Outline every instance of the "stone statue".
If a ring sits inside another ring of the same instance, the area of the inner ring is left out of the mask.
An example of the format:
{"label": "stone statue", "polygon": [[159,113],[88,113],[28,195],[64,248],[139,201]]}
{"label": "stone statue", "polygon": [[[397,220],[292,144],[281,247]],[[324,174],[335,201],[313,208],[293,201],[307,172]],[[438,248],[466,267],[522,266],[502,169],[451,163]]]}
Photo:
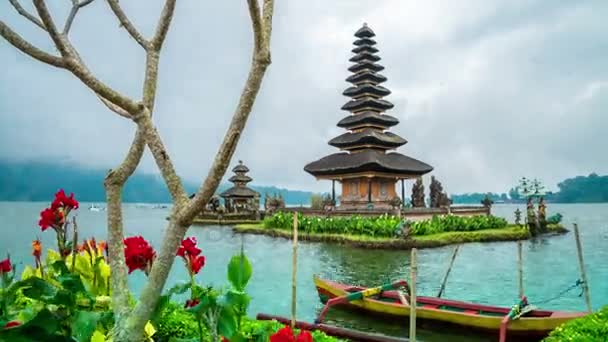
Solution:
{"label": "stone statue", "polygon": [[323,199],[322,204],[325,211],[332,211],[336,205],[335,200],[333,200],[329,194],[323,197]]}
{"label": "stone statue", "polygon": [[438,203],[439,207],[450,207],[452,203],[452,201],[448,196],[446,192],[442,192],[439,196],[439,200]]}
{"label": "stone statue", "polygon": [[518,207],[514,213],[515,215],[515,224],[520,225],[521,223],[521,212]]}
{"label": "stone statue", "polygon": [[391,199],[390,204],[393,209],[399,209],[402,205],[402,201],[400,197],[396,196]]}
{"label": "stone statue", "polygon": [[431,200],[430,207],[433,208],[439,208],[441,205],[441,203],[443,195],[443,188],[441,183],[433,176],[431,177],[430,192],[430,202]]}
{"label": "stone statue", "polygon": [[412,192],[411,201],[412,207],[416,207],[423,208],[427,205],[425,205],[424,194],[424,186],[422,180],[422,178],[418,178],[412,187]]}
{"label": "stone statue", "polygon": [[212,196],[207,205],[207,210],[208,210],[215,213],[220,205],[220,200],[219,196],[215,195],[213,196]]}
{"label": "stone statue", "polygon": [[537,219],[532,200],[532,197],[528,197],[527,204],[527,222],[528,228],[532,236],[536,236],[538,234],[537,225]]}
{"label": "stone statue", "polygon": [[544,197],[540,197],[540,199],[538,205],[538,219],[541,231],[545,232],[547,227],[546,212],[546,206],[544,201]]}

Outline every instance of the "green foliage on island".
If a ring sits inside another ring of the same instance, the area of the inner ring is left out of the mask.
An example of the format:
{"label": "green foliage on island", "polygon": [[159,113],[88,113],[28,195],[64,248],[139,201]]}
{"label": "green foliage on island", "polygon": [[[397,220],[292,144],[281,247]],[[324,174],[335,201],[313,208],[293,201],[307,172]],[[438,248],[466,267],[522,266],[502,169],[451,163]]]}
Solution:
{"label": "green foliage on island", "polygon": [[[84,202],[105,202],[105,190],[103,186],[103,182],[108,170],[100,169],[89,169],[77,166],[38,162],[26,162],[20,163],[0,161],[0,201],[47,201],[51,199],[49,195],[54,193],[57,189],[62,187],[79,194],[79,199]],[[166,186],[159,175],[135,173],[127,182],[123,191],[123,202],[130,203],[171,203],[171,198]],[[263,197],[265,193],[281,195],[289,205],[305,205],[309,203],[312,192],[288,190],[271,186],[259,186],[251,185],[252,189],[258,191]],[[186,191],[193,194],[199,185],[194,182],[185,182]],[[218,194],[233,185],[224,182],[218,189]]]}
{"label": "green foliage on island", "polygon": [[[298,229],[303,232],[317,234],[338,234],[361,235],[383,237],[394,237],[398,235],[401,227],[401,220],[395,216],[386,215],[370,218],[358,216],[344,217],[319,217],[305,216],[298,212]],[[265,228],[291,230],[293,226],[293,213],[278,212],[271,216],[265,218],[263,224]]]}
{"label": "green foliage on island", "polygon": [[598,342],[604,342],[608,341],[608,305],[598,311],[590,315],[570,321],[551,332],[549,336],[544,339],[543,342],[585,342],[589,341]]}
{"label": "green foliage on island", "polygon": [[504,218],[497,217],[495,216],[479,215],[467,217],[451,215],[447,215],[443,216],[434,216],[428,220],[417,221],[410,224],[412,234],[418,236],[435,234],[449,232],[464,232],[491,229],[498,229],[507,227],[508,223]]}
{"label": "green foliage on island", "polygon": [[[298,227],[301,232],[316,234],[332,234],[361,235],[373,237],[382,237],[393,238],[401,235],[403,226],[410,226],[411,234],[415,236],[429,235],[447,232],[465,232],[488,229],[499,229],[507,227],[507,220],[498,217],[482,215],[467,217],[462,217],[453,215],[435,216],[431,219],[412,222],[406,222],[396,216],[384,215],[373,217],[352,216],[348,217],[321,217],[305,216],[298,212]],[[271,216],[265,218],[263,224],[265,228],[290,230],[293,226],[293,213],[278,212]]]}

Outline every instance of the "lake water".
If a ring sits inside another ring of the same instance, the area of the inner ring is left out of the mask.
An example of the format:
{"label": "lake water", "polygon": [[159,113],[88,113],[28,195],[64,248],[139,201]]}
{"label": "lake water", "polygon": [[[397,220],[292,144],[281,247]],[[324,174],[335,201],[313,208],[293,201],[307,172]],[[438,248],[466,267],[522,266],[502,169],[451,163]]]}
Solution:
{"label": "lake water", "polygon": [[[198,278],[203,284],[226,285],[226,265],[231,256],[239,251],[242,242],[255,270],[248,289],[253,298],[249,313],[252,317],[259,312],[288,316],[290,312],[291,278],[291,241],[260,236],[233,235],[227,227],[202,227],[192,226],[187,236],[196,236],[208,261]],[[303,243],[299,245],[298,268],[298,294],[297,313],[299,319],[312,321],[321,307],[312,280],[313,274],[344,282],[373,286],[408,277],[409,269],[409,252],[364,250],[320,243]],[[485,243],[474,243],[462,245],[450,276],[444,298],[507,306],[513,305],[517,299],[517,244],[513,242]],[[524,242],[524,260],[525,292],[531,303],[553,297],[576,281],[579,277],[574,234],[561,235]],[[594,310],[608,303],[608,204],[549,204],[548,214],[559,212],[564,215],[564,224],[570,229],[575,221],[579,224]],[[38,235],[46,246],[54,246],[54,231],[41,232],[37,225],[39,212],[47,203],[30,203],[0,202],[0,256],[9,251],[15,262],[32,262],[30,244]],[[125,226],[129,235],[143,235],[155,246],[159,246],[166,224],[167,209],[142,208],[128,203],[124,209]],[[436,295],[454,247],[448,246],[443,248],[419,250],[418,295]],[[408,322],[387,322],[334,309],[327,317],[332,323],[406,337]],[[86,210],[87,204],[83,203],[77,213],[81,237],[105,238],[106,220],[105,213]],[[542,306],[547,309],[585,310],[584,298],[576,290]],[[420,341],[495,341],[497,338],[486,339],[454,335],[450,332],[418,329]],[[494,205],[493,214],[513,220],[516,205]],[[169,282],[173,283],[188,278],[180,260],[176,262]],[[139,272],[130,276],[132,291],[138,291],[145,277]]]}

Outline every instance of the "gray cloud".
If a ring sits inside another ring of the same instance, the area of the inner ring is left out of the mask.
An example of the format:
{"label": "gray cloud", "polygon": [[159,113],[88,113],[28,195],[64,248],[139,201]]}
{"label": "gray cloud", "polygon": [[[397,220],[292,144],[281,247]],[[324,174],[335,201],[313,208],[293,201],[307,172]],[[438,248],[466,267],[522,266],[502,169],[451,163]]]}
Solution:
{"label": "gray cloud", "polygon": [[[392,112],[402,123],[392,130],[411,141],[399,151],[430,163],[448,191],[505,191],[522,175],[541,178],[552,187],[561,179],[577,174],[608,173],[608,158],[603,151],[606,144],[608,78],[605,57],[608,52],[608,25],[603,18],[608,9],[606,1],[565,2],[545,1],[349,1],[277,1],[272,45],[273,61],[235,157],[247,162],[256,183],[328,191],[329,183],[316,181],[301,169],[308,162],[335,151],[326,141],[342,131],[334,126],[346,113],[338,109],[347,99],[342,97],[354,31],[366,21],[375,31],[391,95],[387,98],[396,104]],[[193,181],[206,173],[236,104],[248,70],[252,40],[247,9],[243,2],[229,1],[219,3],[180,1],[162,58],[155,120],[180,174]],[[133,134],[132,124],[109,113],[86,88],[68,74],[31,60],[1,41],[0,62],[4,67],[0,85],[0,158],[21,159],[51,158],[96,167],[111,167],[120,161]],[[72,39],[97,75],[117,89],[137,98],[143,75],[143,53],[118,26],[105,3],[99,1],[81,12],[72,30]],[[122,1],[140,30],[150,36],[162,5],[161,1]],[[48,39],[11,10],[7,2],[0,3],[0,17],[39,46],[52,50]],[[156,173],[154,162],[147,156],[139,169]],[[55,1],[54,14],[67,13]]]}

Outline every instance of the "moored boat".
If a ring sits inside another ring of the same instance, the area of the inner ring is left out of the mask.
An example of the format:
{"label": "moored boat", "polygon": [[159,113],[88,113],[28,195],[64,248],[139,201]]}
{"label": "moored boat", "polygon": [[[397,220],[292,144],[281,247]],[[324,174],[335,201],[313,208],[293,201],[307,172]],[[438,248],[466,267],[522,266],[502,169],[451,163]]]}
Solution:
{"label": "moored boat", "polygon": [[[512,313],[511,308],[478,304],[432,297],[417,296],[416,301],[416,316],[418,320],[451,325],[467,329],[474,329],[482,332],[498,334],[505,318]],[[533,309],[527,310],[519,318],[508,321],[507,330],[508,336],[543,337],[558,326],[572,319],[586,315],[586,312],[564,312]],[[409,296],[397,290],[384,290],[373,296],[361,296],[354,300],[342,303],[348,307],[361,309],[369,313],[385,316],[405,317],[410,315]],[[348,285],[322,279],[315,276],[314,281],[321,301],[325,303],[331,299],[344,297],[350,294],[361,293],[366,290],[372,290],[364,287]]]}

